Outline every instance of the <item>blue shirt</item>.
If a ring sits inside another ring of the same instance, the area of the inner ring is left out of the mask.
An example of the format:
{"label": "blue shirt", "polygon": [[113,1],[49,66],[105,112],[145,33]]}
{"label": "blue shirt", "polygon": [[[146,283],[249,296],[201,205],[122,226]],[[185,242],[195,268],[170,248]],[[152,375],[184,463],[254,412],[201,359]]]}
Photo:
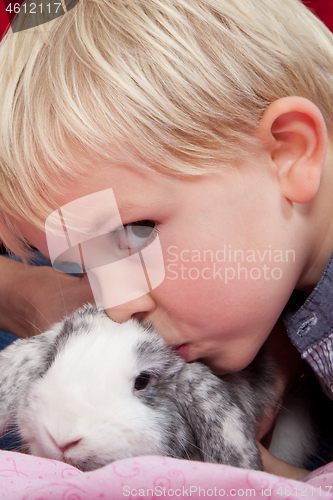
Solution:
{"label": "blue shirt", "polygon": [[333,399],[333,253],[322,276],[322,277],[313,291],[305,300],[302,306],[295,312],[290,310],[290,306],[287,305],[284,315],[284,323],[291,341],[301,354],[303,359],[307,361],[316,375],[325,394],[331,399]]}

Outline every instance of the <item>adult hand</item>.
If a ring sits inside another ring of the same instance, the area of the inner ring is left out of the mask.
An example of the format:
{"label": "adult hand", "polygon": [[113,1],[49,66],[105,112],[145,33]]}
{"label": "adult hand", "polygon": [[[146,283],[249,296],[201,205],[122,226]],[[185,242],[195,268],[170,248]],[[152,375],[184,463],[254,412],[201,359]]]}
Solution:
{"label": "adult hand", "polygon": [[20,337],[29,337],[45,331],[55,322],[60,320],[65,316],[85,303],[94,301],[89,283],[87,278],[78,278],[61,273],[48,266],[31,266],[0,256],[0,273],[1,277],[0,288],[0,329],[11,332]]}
{"label": "adult hand", "polygon": [[273,474],[287,478],[297,480],[306,477],[310,472],[304,469],[293,466],[286,462],[273,456],[270,452],[259,443],[257,443],[261,454],[262,462],[263,460],[264,471]]}
{"label": "adult hand", "polygon": [[264,467],[264,471],[280,476],[292,479],[299,479],[308,475],[309,471],[294,466],[272,455],[264,446],[269,447],[277,415],[283,403],[285,397],[302,372],[303,364],[304,363],[299,353],[291,343],[281,320],[279,320],[273,329],[266,343],[266,348],[272,357],[275,367],[275,379],[276,403],[260,422],[257,430],[256,437]]}

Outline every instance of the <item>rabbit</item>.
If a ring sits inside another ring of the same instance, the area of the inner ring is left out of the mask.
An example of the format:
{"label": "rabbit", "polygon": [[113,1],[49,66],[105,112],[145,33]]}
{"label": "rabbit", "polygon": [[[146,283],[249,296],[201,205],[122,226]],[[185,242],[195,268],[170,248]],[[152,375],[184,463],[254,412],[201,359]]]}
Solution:
{"label": "rabbit", "polygon": [[30,454],[66,462],[84,471],[96,469],[116,460],[140,455],[156,455],[226,464],[242,468],[262,470],[263,466],[255,438],[256,424],[271,408],[275,400],[274,367],[264,351],[243,371],[221,377],[214,375],[208,367],[199,362],[186,363],[149,325],[143,326],[133,319],[121,324],[113,322],[102,309],[92,305],[87,305],[55,325],[47,332],[31,338],[18,340],[0,352],[0,436],[14,422],[21,438]]}

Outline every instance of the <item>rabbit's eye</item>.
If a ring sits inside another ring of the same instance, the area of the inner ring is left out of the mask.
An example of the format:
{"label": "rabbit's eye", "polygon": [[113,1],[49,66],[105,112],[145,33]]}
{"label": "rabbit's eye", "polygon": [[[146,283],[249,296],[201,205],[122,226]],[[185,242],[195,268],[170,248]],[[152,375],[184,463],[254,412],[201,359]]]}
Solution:
{"label": "rabbit's eye", "polygon": [[150,378],[150,374],[146,372],[141,372],[136,378],[134,384],[134,389],[139,391],[145,389],[148,385]]}

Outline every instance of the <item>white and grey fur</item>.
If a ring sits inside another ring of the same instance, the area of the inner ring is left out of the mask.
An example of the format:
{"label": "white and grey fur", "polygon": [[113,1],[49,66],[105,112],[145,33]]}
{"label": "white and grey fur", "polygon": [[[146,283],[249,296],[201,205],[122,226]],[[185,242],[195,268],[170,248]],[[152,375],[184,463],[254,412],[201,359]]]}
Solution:
{"label": "white and grey fur", "polygon": [[[83,470],[92,470],[118,459],[151,454],[226,464],[245,468],[262,469],[262,463],[255,439],[256,424],[271,407],[275,399],[273,367],[265,355],[259,355],[251,365],[243,371],[220,378],[199,362],[186,363],[149,327],[143,327],[133,320],[120,324],[111,321],[103,311],[92,306],[85,306],[47,332],[32,338],[18,340],[0,353],[0,435],[14,422],[23,441],[31,454],[65,461]],[[140,390],[135,385],[149,375],[148,386]]]}

